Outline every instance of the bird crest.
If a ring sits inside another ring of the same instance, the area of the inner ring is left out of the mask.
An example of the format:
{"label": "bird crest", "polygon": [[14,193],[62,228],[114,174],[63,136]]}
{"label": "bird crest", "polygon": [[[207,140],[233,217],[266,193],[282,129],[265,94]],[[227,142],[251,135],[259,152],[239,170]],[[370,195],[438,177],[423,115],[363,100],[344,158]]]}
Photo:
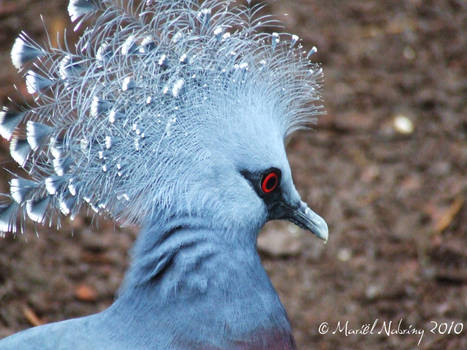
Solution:
{"label": "bird crest", "polygon": [[11,53],[12,63],[25,77],[27,90],[33,97],[34,102],[25,108],[3,108],[0,112],[0,134],[9,141],[11,157],[28,173],[28,178],[16,176],[10,180],[10,193],[5,195],[0,208],[0,232],[23,232],[26,217],[39,224],[57,225],[60,214],[74,218],[83,206],[88,206],[98,215],[107,215],[123,224],[140,224],[145,215],[170,205],[175,189],[183,191],[184,181],[208,155],[206,143],[231,144],[238,141],[244,128],[254,125],[254,130],[278,133],[283,139],[324,112],[320,96],[322,77],[321,65],[310,62],[310,56],[317,50],[305,51],[298,36],[281,32],[274,18],[260,15],[264,5],[239,4],[229,0],[173,0],[169,1],[71,0],[67,8],[75,30],[81,33],[76,44],[65,43],[57,47],[39,44],[23,32],[15,40]]}

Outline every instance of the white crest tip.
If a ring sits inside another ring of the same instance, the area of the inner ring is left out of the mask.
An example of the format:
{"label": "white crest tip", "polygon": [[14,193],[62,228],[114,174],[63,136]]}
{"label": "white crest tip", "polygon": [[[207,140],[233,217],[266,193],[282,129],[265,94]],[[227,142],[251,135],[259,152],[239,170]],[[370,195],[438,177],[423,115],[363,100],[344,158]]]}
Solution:
{"label": "white crest tip", "polygon": [[67,8],[71,21],[74,22],[76,21],[85,15],[89,14],[97,10],[98,9],[94,1],[90,0],[70,0],[70,1]]}
{"label": "white crest tip", "polygon": [[26,113],[27,112],[19,112],[11,111],[5,108],[0,111],[0,135],[7,140],[10,140],[14,132],[14,131],[23,119]]}
{"label": "white crest tip", "polygon": [[10,53],[12,64],[19,70],[28,62],[43,55],[44,55],[44,51],[40,47],[36,47],[32,44],[26,41],[27,37],[25,33],[21,33],[16,39]]}
{"label": "white crest tip", "polygon": [[27,140],[20,140],[16,138],[13,138],[10,143],[10,153],[12,157],[20,166],[24,167],[28,159],[29,155],[31,151],[31,148]]}
{"label": "white crest tip", "polygon": [[36,151],[45,141],[50,134],[53,130],[53,128],[43,124],[36,122],[28,121],[26,125],[26,132],[27,140],[32,150]]}
{"label": "white crest tip", "polygon": [[49,79],[45,77],[42,76],[36,72],[32,70],[29,70],[26,75],[26,86],[28,93],[33,94],[37,93],[52,85],[53,82]]}
{"label": "white crest tip", "polygon": [[26,211],[29,218],[34,222],[42,224],[44,221],[46,216],[46,212],[50,199],[49,197],[47,197],[37,200],[28,200],[26,203]]}

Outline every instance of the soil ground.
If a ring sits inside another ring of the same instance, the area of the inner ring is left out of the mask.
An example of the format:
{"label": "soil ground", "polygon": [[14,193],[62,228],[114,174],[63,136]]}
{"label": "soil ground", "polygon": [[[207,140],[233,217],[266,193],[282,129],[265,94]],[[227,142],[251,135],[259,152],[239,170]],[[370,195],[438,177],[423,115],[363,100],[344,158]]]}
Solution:
{"label": "soil ground", "polygon": [[[325,98],[328,114],[322,118],[314,131],[301,132],[289,142],[288,151],[297,186],[304,199],[328,221],[331,239],[327,245],[290,225],[268,224],[260,245],[264,264],[288,311],[299,349],[467,349],[467,211],[465,202],[467,191],[467,6],[464,0],[344,0],[302,0],[298,1],[268,1],[269,9],[285,22],[287,30],[299,34],[306,47],[318,46],[319,51],[315,59],[323,63],[326,75]],[[84,213],[72,223],[65,221],[61,231],[39,229],[40,239],[32,233],[0,240],[0,338],[33,325],[94,313],[105,308],[112,302],[128,262],[128,249],[136,236],[137,229],[120,229],[103,220],[97,225]],[[6,96],[18,97],[12,86],[14,82],[24,92],[24,83],[17,77],[9,60],[9,51],[16,35],[23,29],[38,39],[43,34],[39,13],[43,14],[50,32],[61,30],[66,24],[66,1],[7,1],[0,1],[0,103],[6,103]],[[338,323],[357,329],[376,320],[380,329],[384,321],[425,330],[421,345],[415,335],[356,335],[332,334]],[[444,332],[430,333],[433,322],[464,325],[461,335]],[[2,166],[15,170],[4,143],[1,152]],[[413,125],[413,131],[403,133],[395,120]],[[318,333],[321,322],[329,322],[330,331],[324,335]],[[7,191],[8,174],[4,171],[0,190]]]}

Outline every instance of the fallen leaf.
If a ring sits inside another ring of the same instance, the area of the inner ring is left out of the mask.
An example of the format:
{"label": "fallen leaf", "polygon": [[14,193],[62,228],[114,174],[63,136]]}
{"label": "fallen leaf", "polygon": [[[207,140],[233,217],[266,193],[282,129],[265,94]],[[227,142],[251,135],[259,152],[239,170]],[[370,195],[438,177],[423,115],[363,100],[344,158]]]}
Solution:
{"label": "fallen leaf", "polygon": [[464,197],[461,195],[459,195],[450,206],[446,210],[441,216],[437,222],[435,226],[435,230],[438,234],[443,232],[446,228],[447,229],[456,216],[460,211],[463,205],[464,201]]}
{"label": "fallen leaf", "polygon": [[30,307],[26,306],[24,306],[23,309],[23,314],[31,325],[34,326],[39,326],[45,323],[42,321]]}

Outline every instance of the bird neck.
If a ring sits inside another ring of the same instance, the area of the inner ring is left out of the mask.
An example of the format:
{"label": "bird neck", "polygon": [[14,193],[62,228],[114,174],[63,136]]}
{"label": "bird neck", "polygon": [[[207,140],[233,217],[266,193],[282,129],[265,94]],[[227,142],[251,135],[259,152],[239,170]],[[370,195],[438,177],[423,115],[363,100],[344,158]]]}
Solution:
{"label": "bird neck", "polygon": [[[173,294],[179,295],[183,292],[201,294],[207,289],[207,283],[214,283],[222,287],[231,280],[231,276],[220,273],[218,264],[222,260],[223,270],[236,269],[240,266],[252,270],[264,271],[257,253],[255,241],[257,232],[239,234],[230,232],[228,233],[221,229],[213,229],[206,226],[208,220],[189,216],[178,215],[168,220],[153,220],[141,231],[132,251],[132,261],[123,285],[122,292],[127,289],[156,288],[160,294],[159,299],[171,299]],[[240,261],[240,265],[225,262],[227,258]],[[237,239],[237,237],[248,237],[248,239]]]}
{"label": "bird neck", "polygon": [[[151,224],[142,231],[133,249],[133,259],[119,297],[114,305],[123,314],[128,306],[132,319],[144,320],[143,324],[155,326],[164,324],[175,333],[192,334],[201,341],[205,339],[212,339],[217,346],[231,338],[242,345],[242,339],[248,339],[247,343],[256,338],[259,344],[282,344],[280,349],[293,349],[290,327],[285,311],[262,265],[256,250],[254,239],[251,244],[236,244],[232,241],[224,239],[225,233],[208,229],[202,224],[203,220],[177,218],[164,225]],[[200,330],[199,323],[212,325],[212,329],[208,328]],[[220,336],[218,344],[213,340]],[[249,233],[252,237],[256,237],[256,233]],[[270,340],[265,343],[265,337]],[[250,349],[250,346],[240,348]],[[194,327],[193,332],[188,331]]]}

